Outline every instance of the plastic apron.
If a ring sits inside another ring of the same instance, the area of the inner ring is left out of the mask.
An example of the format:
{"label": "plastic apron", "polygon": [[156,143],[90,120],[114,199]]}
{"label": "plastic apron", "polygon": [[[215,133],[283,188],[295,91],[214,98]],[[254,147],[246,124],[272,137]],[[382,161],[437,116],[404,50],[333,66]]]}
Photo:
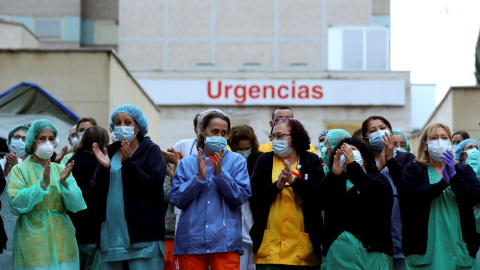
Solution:
{"label": "plastic apron", "polygon": [[10,173],[7,191],[12,212],[19,215],[14,234],[14,247],[15,269],[78,269],[79,265],[78,249],[75,237],[75,229],[73,225],[65,211],[77,212],[87,208],[80,189],[71,175],[67,178],[68,187],[64,188],[59,181],[60,176],[63,166],[54,163],[50,164],[50,184],[45,191],[41,187],[44,169],[40,164],[34,163],[29,159],[13,167]]}

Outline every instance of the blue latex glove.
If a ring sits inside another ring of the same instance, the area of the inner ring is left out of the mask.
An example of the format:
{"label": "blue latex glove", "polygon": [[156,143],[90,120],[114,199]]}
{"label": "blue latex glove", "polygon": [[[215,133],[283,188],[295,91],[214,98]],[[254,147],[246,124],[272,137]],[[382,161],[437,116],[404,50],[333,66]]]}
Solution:
{"label": "blue latex glove", "polygon": [[445,164],[444,165],[442,169],[442,172],[443,178],[449,185],[450,183],[450,179],[455,176],[456,173],[455,168],[455,160],[453,155],[451,151],[450,150],[446,150],[441,157]]}

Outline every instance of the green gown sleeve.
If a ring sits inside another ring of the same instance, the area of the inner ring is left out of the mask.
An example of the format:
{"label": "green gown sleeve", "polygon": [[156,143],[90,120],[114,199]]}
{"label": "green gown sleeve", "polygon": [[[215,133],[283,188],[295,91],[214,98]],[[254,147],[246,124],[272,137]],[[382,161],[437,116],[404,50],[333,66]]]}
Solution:
{"label": "green gown sleeve", "polygon": [[33,207],[44,199],[44,197],[49,191],[49,185],[44,191],[41,187],[41,183],[43,182],[43,178],[39,178],[36,184],[28,187],[24,179],[28,179],[28,176],[24,178],[21,168],[21,164],[16,164],[12,169],[10,173],[10,179],[8,184],[7,189],[8,200],[14,215],[18,215],[32,211]]}
{"label": "green gown sleeve", "polygon": [[66,208],[67,209],[72,212],[75,213],[79,211],[83,210],[87,208],[87,206],[84,200],[81,190],[78,186],[76,182],[76,181],[72,175],[70,175],[66,180],[67,184],[67,188],[66,188],[62,185],[60,185],[61,192],[63,199],[64,204]]}

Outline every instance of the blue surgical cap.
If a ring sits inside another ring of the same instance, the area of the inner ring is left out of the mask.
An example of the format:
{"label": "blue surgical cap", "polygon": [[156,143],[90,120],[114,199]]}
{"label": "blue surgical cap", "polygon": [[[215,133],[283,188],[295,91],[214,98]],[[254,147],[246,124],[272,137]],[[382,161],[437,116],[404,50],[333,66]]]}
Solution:
{"label": "blue surgical cap", "polygon": [[58,135],[58,131],[56,127],[53,122],[47,119],[42,119],[40,120],[34,121],[29,128],[26,134],[25,146],[25,150],[28,155],[32,155],[34,153],[34,149],[36,141],[36,137],[39,132],[43,130],[50,130],[54,132],[55,138],[56,140]]}
{"label": "blue surgical cap", "polygon": [[16,131],[21,130],[25,132],[27,132],[29,128],[28,126],[24,125],[20,125],[15,127],[9,132],[7,140],[7,143],[6,141],[8,148],[9,146],[11,141],[11,137],[13,136]]}
{"label": "blue surgical cap", "polygon": [[327,134],[327,139],[330,145],[332,150],[333,150],[338,143],[344,139],[349,138],[351,138],[351,135],[346,131],[342,129],[331,129]]}
{"label": "blue surgical cap", "polygon": [[319,134],[318,138],[323,137],[321,136],[326,136],[328,134],[329,130],[328,129],[326,130],[322,130]]}
{"label": "blue surgical cap", "polygon": [[457,146],[455,150],[455,160],[459,160],[462,152],[463,152],[464,147],[470,142],[474,142],[477,146],[478,149],[479,145],[475,140],[471,139],[466,139],[462,141],[461,141]]}
{"label": "blue surgical cap", "polygon": [[114,129],[115,117],[118,113],[126,113],[130,115],[136,122],[139,128],[140,128],[140,132],[142,137],[145,136],[148,132],[148,122],[144,114],[143,113],[139,108],[134,105],[129,104],[125,104],[116,108],[113,112],[111,116],[110,126],[113,130]]}
{"label": "blue surgical cap", "polygon": [[412,151],[411,150],[409,142],[406,136],[402,131],[398,130],[392,130],[392,133],[395,135],[401,135],[404,139],[407,153],[408,152]]}

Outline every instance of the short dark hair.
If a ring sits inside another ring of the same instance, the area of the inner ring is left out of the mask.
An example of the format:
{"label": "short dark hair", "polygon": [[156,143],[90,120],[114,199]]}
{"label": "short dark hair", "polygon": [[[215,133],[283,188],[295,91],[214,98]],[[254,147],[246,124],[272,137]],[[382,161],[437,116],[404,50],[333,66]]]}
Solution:
{"label": "short dark hair", "polygon": [[366,135],[368,131],[368,125],[370,121],[375,120],[380,120],[389,128],[390,132],[392,131],[392,127],[389,121],[385,118],[381,116],[369,116],[362,124],[362,129],[361,127],[362,132],[362,136],[365,141]]}
{"label": "short dark hair", "polygon": [[292,113],[292,119],[293,117],[293,113],[292,109],[287,106],[279,106],[277,107],[273,110],[271,118],[272,118],[272,121],[275,121],[274,116],[276,110],[284,110],[286,109],[291,111]]}
{"label": "short dark hair", "polygon": [[310,144],[311,140],[305,128],[301,122],[296,119],[290,118],[292,119],[282,119],[284,118],[276,120],[271,130],[270,135],[273,131],[273,128],[277,125],[281,123],[286,123],[289,131],[291,135],[292,143],[292,147],[296,149],[297,153],[305,152],[310,149]]}
{"label": "short dark hair", "polygon": [[92,126],[87,129],[82,137],[80,141],[75,148],[75,152],[78,153],[82,152],[93,155],[92,144],[96,142],[99,148],[103,153],[103,148],[108,145],[109,140],[109,136],[107,131],[103,127],[99,126]]}
{"label": "short dark hair", "polygon": [[76,131],[78,134],[79,129],[79,125],[84,122],[91,122],[93,126],[97,126],[97,122],[94,118],[90,117],[83,117],[77,121],[76,127]]}
{"label": "short dark hair", "polygon": [[[230,131],[230,121],[229,117],[222,113],[218,111],[213,111],[211,112],[210,112],[204,116],[201,123],[201,128],[202,126],[205,131],[208,126],[211,120],[215,118],[218,118],[223,120],[227,122],[228,126],[227,131],[227,136]],[[203,134],[199,134],[198,137],[197,144],[197,148],[200,148],[204,146],[204,143],[205,137]]]}
{"label": "short dark hair", "polygon": [[340,149],[344,142],[345,143],[355,146],[360,152],[364,161],[364,165],[367,172],[368,173],[377,173],[379,172],[376,166],[376,162],[373,154],[365,142],[357,138],[353,137],[352,138],[348,138],[344,139],[337,144],[331,154],[329,162],[329,168],[331,172],[334,160],[334,158],[335,154],[338,149]]}
{"label": "short dark hair", "polygon": [[456,131],[456,132],[452,134],[452,137],[458,134],[460,134],[464,140],[467,139],[471,138],[470,137],[470,136],[467,132],[462,130],[463,131]]}
{"label": "short dark hair", "polygon": [[241,140],[248,140],[252,143],[251,144],[252,153],[258,153],[259,143],[252,127],[247,125],[238,125],[233,127],[232,127],[229,133],[228,140],[228,144],[230,147],[232,151],[236,152],[237,150],[237,143]]}

